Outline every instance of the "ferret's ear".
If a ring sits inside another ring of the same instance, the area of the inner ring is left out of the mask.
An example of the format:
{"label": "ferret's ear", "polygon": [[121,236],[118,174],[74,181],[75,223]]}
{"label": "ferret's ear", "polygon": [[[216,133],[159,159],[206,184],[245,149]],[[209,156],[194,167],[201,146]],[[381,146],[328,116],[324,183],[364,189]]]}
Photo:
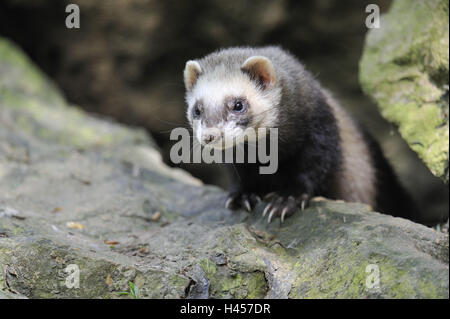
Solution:
{"label": "ferret's ear", "polygon": [[186,89],[189,90],[194,86],[199,76],[202,72],[200,65],[197,61],[191,60],[187,62],[184,71],[184,81]]}
{"label": "ferret's ear", "polygon": [[276,75],[275,70],[272,63],[268,58],[261,56],[252,56],[245,61],[241,66],[241,70],[247,73],[255,80],[264,88],[272,87],[276,81]]}

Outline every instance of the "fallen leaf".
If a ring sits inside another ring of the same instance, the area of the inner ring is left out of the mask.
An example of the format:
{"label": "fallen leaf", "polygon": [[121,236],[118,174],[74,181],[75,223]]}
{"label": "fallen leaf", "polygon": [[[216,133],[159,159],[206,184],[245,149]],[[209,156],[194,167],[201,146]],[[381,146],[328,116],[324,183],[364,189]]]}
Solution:
{"label": "fallen leaf", "polygon": [[108,274],[106,279],[105,282],[109,287],[112,283],[112,279],[110,275],[111,274]]}
{"label": "fallen leaf", "polygon": [[158,211],[156,212],[152,215],[151,220],[155,222],[158,221],[161,215],[162,214]]}
{"label": "fallen leaf", "polygon": [[104,240],[104,243],[110,245],[116,245],[120,243],[118,241],[114,241]]}
{"label": "fallen leaf", "polygon": [[139,251],[142,253],[148,252],[147,251],[147,247],[141,247]]}
{"label": "fallen leaf", "polygon": [[68,222],[66,223],[67,227],[74,229],[82,229],[80,230],[84,229],[84,225],[80,223],[76,222]]}

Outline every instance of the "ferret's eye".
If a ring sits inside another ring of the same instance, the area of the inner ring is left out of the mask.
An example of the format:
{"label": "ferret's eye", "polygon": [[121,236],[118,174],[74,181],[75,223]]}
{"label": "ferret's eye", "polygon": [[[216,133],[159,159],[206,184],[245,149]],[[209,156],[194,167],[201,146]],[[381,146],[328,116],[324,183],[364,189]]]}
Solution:
{"label": "ferret's eye", "polygon": [[193,118],[196,119],[200,117],[201,113],[201,111],[198,106],[195,106],[193,109]]}
{"label": "ferret's eye", "polygon": [[246,109],[246,103],[242,102],[244,101],[237,100],[232,107],[232,111],[237,112],[244,112]]}

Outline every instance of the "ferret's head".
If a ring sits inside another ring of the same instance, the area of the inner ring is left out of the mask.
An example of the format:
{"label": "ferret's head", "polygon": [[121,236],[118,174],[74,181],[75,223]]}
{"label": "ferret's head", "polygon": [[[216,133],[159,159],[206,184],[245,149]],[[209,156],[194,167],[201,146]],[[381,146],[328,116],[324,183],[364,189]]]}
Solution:
{"label": "ferret's head", "polygon": [[187,117],[193,129],[195,137],[201,144],[220,149],[224,149],[245,141],[254,143],[263,133],[258,134],[258,128],[269,128],[277,126],[277,107],[280,101],[281,89],[276,85],[277,77],[273,64],[268,58],[261,56],[252,56],[241,62],[231,59],[188,61],[184,71],[184,81],[186,89],[186,100],[188,105]]}

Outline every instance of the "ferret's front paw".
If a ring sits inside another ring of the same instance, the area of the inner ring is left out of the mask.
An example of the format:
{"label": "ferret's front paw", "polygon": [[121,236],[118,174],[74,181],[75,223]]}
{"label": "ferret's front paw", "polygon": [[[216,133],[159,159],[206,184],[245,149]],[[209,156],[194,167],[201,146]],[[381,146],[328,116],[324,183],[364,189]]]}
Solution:
{"label": "ferret's front paw", "polygon": [[244,208],[249,212],[254,208],[257,203],[261,201],[261,199],[258,195],[254,194],[237,192],[233,192],[228,195],[225,205],[226,208],[234,210],[240,208],[240,207]]}
{"label": "ferret's front paw", "polygon": [[269,201],[265,208],[263,212],[263,218],[268,214],[268,223],[270,223],[273,217],[280,217],[282,224],[286,218],[290,216],[299,208],[304,211],[309,202],[310,196],[306,194],[303,194],[297,197],[291,196],[283,196],[276,193],[271,193],[266,195],[264,199]]}

